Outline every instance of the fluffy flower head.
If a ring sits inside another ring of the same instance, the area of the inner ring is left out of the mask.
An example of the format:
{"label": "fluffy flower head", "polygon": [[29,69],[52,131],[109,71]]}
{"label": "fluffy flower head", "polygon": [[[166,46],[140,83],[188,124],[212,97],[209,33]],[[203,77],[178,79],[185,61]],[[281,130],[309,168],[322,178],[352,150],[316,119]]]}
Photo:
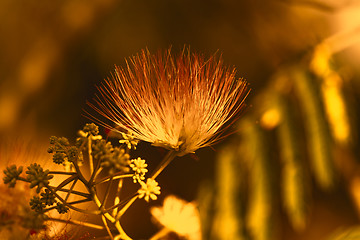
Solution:
{"label": "fluffy flower head", "polygon": [[[215,55],[209,58],[193,53],[187,48],[180,55],[173,57],[170,49],[163,53],[152,54],[145,49],[139,54],[134,56],[127,61],[127,68],[116,67],[115,73],[112,78],[107,79],[99,89],[100,93],[96,100],[98,106],[88,104],[106,118],[114,123],[120,128],[132,133],[137,139],[149,142],[155,145],[178,151],[178,157],[193,152],[200,148],[213,144],[219,137],[218,133],[222,126],[238,113],[248,92],[246,81],[235,78],[235,69],[224,66],[221,58]],[[104,124],[107,128],[110,125]]]}

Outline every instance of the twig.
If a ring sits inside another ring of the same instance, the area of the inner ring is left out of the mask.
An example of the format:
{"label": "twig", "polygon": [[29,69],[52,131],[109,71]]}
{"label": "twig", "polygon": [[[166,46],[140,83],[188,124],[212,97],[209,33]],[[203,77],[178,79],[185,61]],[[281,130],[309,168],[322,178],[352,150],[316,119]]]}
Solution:
{"label": "twig", "polygon": [[67,201],[69,197],[72,192],[75,185],[78,179],[75,179],[72,184],[68,192],[67,193],[67,194],[64,200]]}
{"label": "twig", "polygon": [[111,186],[113,181],[113,177],[111,177],[108,185],[107,186],[104,197],[102,204],[101,203],[100,209],[104,209],[106,205],[107,200],[109,195]]}
{"label": "twig", "polygon": [[150,238],[149,240],[156,240],[160,239],[168,234],[171,231],[167,228],[165,227],[163,228]]}
{"label": "twig", "polygon": [[133,203],[138,197],[140,195],[136,195],[118,212],[115,218],[115,221],[119,221],[119,220],[121,217],[125,212]]}
{"label": "twig", "polygon": [[73,206],[69,204],[60,196],[50,187],[48,186],[46,186],[48,190],[49,189],[65,206],[69,207],[69,208],[82,213],[88,214],[92,214],[97,215],[101,214],[101,211],[94,211],[84,210]]}
{"label": "twig", "polygon": [[[89,135],[87,143],[88,143],[88,152],[89,162],[90,172],[93,173],[94,171],[94,167],[92,153],[92,142],[91,135]],[[92,180],[88,181],[91,182],[91,181]]]}
{"label": "twig", "polygon": [[[79,200],[67,203],[68,204],[70,205],[83,203],[86,202],[93,201],[90,199],[81,199],[83,200]],[[56,209],[56,206],[51,207],[44,210],[47,212],[51,210]]]}
{"label": "twig", "polygon": [[111,239],[113,240],[114,238],[107,223],[106,219],[104,215],[101,216],[105,229],[107,230],[107,231]]}
{"label": "twig", "polygon": [[[91,195],[87,193],[77,191],[74,190],[70,192],[72,193],[70,194],[74,194],[85,197],[85,198],[89,198],[90,200],[91,196]],[[71,190],[67,189],[59,189],[57,191],[64,192],[68,192]],[[52,186],[48,186],[54,189],[55,190],[56,188]]]}
{"label": "twig", "polygon": [[117,208],[118,208],[124,205],[130,201],[131,199],[137,195],[138,195],[138,193],[134,193],[134,194],[129,197],[128,197],[124,200],[115,205],[108,208],[103,211],[105,213],[109,212],[114,209]]}
{"label": "twig", "polygon": [[56,171],[49,171],[49,174],[53,174],[68,175],[76,175],[76,172],[70,172]]}
{"label": "twig", "polygon": [[[120,179],[117,186],[116,196],[114,200],[114,205],[116,205],[120,203],[120,194],[122,187],[123,183],[123,179]],[[114,208],[113,212],[113,216],[116,216],[118,209],[116,208]]]}
{"label": "twig", "polygon": [[162,172],[177,155],[177,152],[173,150],[170,150],[159,165],[158,166],[156,170],[151,174],[151,178],[154,179]]}
{"label": "twig", "polygon": [[66,179],[55,188],[54,191],[57,191],[68,184],[72,181],[78,178],[77,175],[72,175],[72,176]]}
{"label": "twig", "polygon": [[[128,178],[133,176],[133,174],[126,174],[122,175],[118,175],[113,177],[113,180],[119,179]],[[97,182],[94,183],[94,185],[95,185],[99,184],[104,183],[110,180],[111,177],[106,177],[102,179]]]}
{"label": "twig", "polygon": [[104,228],[104,227],[99,225],[85,222],[81,222],[76,220],[65,220],[63,219],[51,218],[50,217],[45,220],[47,221],[53,221],[65,223],[72,224],[76,225],[83,226],[95,229],[103,230]]}
{"label": "twig", "polygon": [[115,226],[119,232],[119,236],[121,240],[132,240],[125,232],[121,226],[120,221],[116,221]]}
{"label": "twig", "polygon": [[100,165],[100,161],[98,161],[97,163],[96,170],[97,168],[96,172],[94,172],[96,171],[92,172],[92,174],[89,181],[91,184],[94,184],[94,182],[96,178],[100,173],[100,172],[104,169],[99,167]]}

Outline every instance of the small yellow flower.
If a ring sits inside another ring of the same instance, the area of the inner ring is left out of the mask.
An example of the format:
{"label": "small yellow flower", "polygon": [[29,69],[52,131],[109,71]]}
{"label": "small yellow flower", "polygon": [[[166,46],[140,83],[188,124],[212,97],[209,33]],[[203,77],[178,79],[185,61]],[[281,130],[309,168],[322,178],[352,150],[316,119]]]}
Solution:
{"label": "small yellow flower", "polygon": [[[203,55],[191,53],[189,49],[174,57],[169,49],[165,53],[153,54],[144,50],[139,54],[130,58],[126,68],[116,67],[115,74],[110,78],[99,88],[100,94],[96,99],[97,106],[89,103],[91,107],[107,119],[116,124],[118,128],[133,133],[135,138],[141,140],[152,143],[154,145],[177,151],[177,155],[181,156],[194,152],[200,148],[209,146],[216,142],[223,131],[224,124],[232,122],[236,118],[243,105],[244,100],[248,93],[247,84],[243,79],[235,78],[235,68],[224,66],[222,59],[215,55],[207,59]],[[111,125],[103,122],[102,125],[112,129]],[[97,120],[96,116],[91,118]]]}
{"label": "small yellow flower", "polygon": [[145,162],[145,160],[144,160],[139,157],[136,159],[132,159],[130,165],[130,166],[134,172],[134,174],[133,179],[135,184],[137,181],[144,180],[145,178],[144,176],[147,171],[148,173],[147,166],[148,166]]}
{"label": "small yellow flower", "polygon": [[149,178],[148,177],[146,184],[142,181],[139,181],[141,188],[138,190],[139,198],[144,198],[148,203],[151,197],[152,200],[156,200],[158,195],[161,193],[160,190],[160,186],[158,186],[158,182],[156,180]]}
{"label": "small yellow flower", "polygon": [[121,134],[123,138],[124,139],[119,140],[119,143],[122,144],[126,144],[128,149],[134,148],[132,149],[136,150],[136,147],[139,141],[140,140],[135,139],[134,135],[130,133],[131,134],[126,134],[122,132],[121,133]]}
{"label": "small yellow flower", "polygon": [[180,236],[185,239],[192,240],[201,240],[201,233],[199,213],[195,203],[187,202],[174,196],[167,196],[164,200],[162,207],[151,207],[150,211],[155,220],[161,224],[164,227]]}

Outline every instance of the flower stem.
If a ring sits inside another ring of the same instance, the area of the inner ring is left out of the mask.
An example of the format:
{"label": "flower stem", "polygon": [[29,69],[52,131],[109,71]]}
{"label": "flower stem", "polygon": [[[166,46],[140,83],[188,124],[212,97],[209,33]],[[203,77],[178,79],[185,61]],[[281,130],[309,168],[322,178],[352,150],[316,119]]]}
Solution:
{"label": "flower stem", "polygon": [[[115,218],[105,211],[100,211],[102,215],[106,217],[107,219],[113,223],[115,222]],[[92,198],[93,196],[93,201],[97,206],[100,210],[100,208],[102,204],[98,198],[96,194],[97,193],[93,193]]]}
{"label": "flower stem", "polygon": [[75,220],[66,220],[62,219],[52,218],[48,217],[46,221],[52,221],[65,223],[70,224],[76,225],[83,226],[95,229],[103,230],[104,228],[104,227],[99,225],[85,222],[83,222]]}
{"label": "flower stem", "polygon": [[[113,180],[126,178],[131,177],[134,175],[132,174],[126,174],[122,175],[118,175],[113,177]],[[104,183],[110,180],[110,177],[106,177],[104,178],[99,181],[94,183],[94,185],[95,185],[99,184]]]}
{"label": "flower stem", "polygon": [[107,230],[107,231],[111,239],[114,240],[114,238],[108,225],[106,219],[104,215],[101,216],[105,229]]}
{"label": "flower stem", "polygon": [[113,181],[113,177],[111,177],[107,187],[106,190],[103,201],[100,207],[101,210],[105,208],[106,204],[110,191],[111,186]]}
{"label": "flower stem", "polygon": [[78,179],[75,179],[72,184],[68,192],[67,193],[67,194],[64,200],[67,201],[69,197],[72,193],[74,187]]}
{"label": "flower stem", "polygon": [[[71,205],[78,204],[93,201],[90,199],[83,199],[82,200],[72,201],[74,202],[69,202],[66,204]],[[46,212],[50,211],[57,208],[55,207],[57,206],[52,206],[54,207],[46,208],[45,210]]]}
{"label": "flower stem", "polygon": [[163,228],[149,239],[150,240],[156,240],[160,239],[168,234],[170,231],[169,229],[164,227],[165,228]]}
{"label": "flower stem", "polygon": [[90,183],[94,185],[96,184],[94,182],[96,178],[100,173],[103,169],[104,168],[100,167],[100,161],[98,161],[97,164],[96,169],[95,167],[96,171],[92,172],[92,174],[89,180],[89,184]]}
{"label": "flower stem", "polygon": [[89,178],[89,183],[93,185],[94,185],[95,180],[100,173],[103,169],[104,168],[100,167],[100,160],[98,160],[95,168],[91,175],[90,180]]}
{"label": "flower stem", "polygon": [[[77,191],[73,190],[72,189],[71,194],[75,194],[89,199],[91,198],[91,195],[87,193]],[[56,191],[64,192],[68,192],[71,190],[67,189],[58,189]],[[48,186],[51,188],[55,190],[56,188],[52,186]]]}
{"label": "flower stem", "polygon": [[77,174],[78,175],[73,175],[76,176],[77,176],[81,182],[83,182],[84,185],[88,188],[89,188],[88,184],[89,186],[88,182],[83,175],[77,162],[75,161],[73,162],[72,162]]}
{"label": "flower stem", "polygon": [[[120,194],[122,187],[123,183],[123,179],[120,179],[117,186],[117,190],[116,195],[114,201],[114,205],[118,205],[116,204],[120,203]],[[113,211],[112,215],[115,216],[116,216],[117,212],[118,212],[118,208],[115,208]]]}
{"label": "flower stem", "polygon": [[57,186],[54,190],[55,191],[57,191],[68,184],[72,181],[75,181],[73,180],[78,179],[78,176],[77,175],[74,175],[70,176],[70,177],[66,179]]}
{"label": "flower stem", "polygon": [[[88,152],[89,162],[90,172],[93,173],[94,171],[94,164],[92,154],[92,140],[90,135],[88,138],[87,144],[88,142]],[[91,181],[92,180],[88,181],[91,182]]]}
{"label": "flower stem", "polygon": [[117,220],[118,222],[121,217],[125,212],[133,203],[138,197],[140,195],[135,195],[122,209],[118,212],[115,218],[116,222]]}
{"label": "flower stem", "polygon": [[166,168],[173,159],[177,156],[177,152],[172,150],[170,150],[159,165],[158,166],[156,170],[152,173],[151,178],[154,179]]}
{"label": "flower stem", "polygon": [[47,186],[46,185],[47,189],[48,189],[55,195],[58,200],[66,206],[69,207],[69,208],[82,213],[89,214],[99,215],[102,212],[100,211],[96,211],[84,210],[73,206],[68,203],[55,192],[51,187]]}
{"label": "flower stem", "polygon": [[54,174],[69,175],[76,175],[76,172],[70,172],[56,171],[49,171],[49,174]]}
{"label": "flower stem", "polygon": [[116,239],[123,240],[132,240],[125,232],[121,226],[120,221],[116,221],[115,226],[119,232],[119,234],[116,238]]}

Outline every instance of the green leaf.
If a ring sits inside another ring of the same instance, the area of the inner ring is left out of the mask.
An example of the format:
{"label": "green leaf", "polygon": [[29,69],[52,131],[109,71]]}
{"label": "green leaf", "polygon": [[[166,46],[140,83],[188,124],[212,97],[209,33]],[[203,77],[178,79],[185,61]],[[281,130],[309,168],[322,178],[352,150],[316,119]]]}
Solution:
{"label": "green leaf", "polygon": [[307,73],[305,69],[297,68],[293,68],[289,78],[294,80],[295,88],[304,118],[304,125],[306,133],[306,141],[309,151],[309,155],[315,178],[319,186],[324,190],[329,190],[333,188],[336,180],[334,163],[331,150],[333,144],[329,129],[328,123],[325,117],[324,108],[320,96],[319,87],[309,73]]}

